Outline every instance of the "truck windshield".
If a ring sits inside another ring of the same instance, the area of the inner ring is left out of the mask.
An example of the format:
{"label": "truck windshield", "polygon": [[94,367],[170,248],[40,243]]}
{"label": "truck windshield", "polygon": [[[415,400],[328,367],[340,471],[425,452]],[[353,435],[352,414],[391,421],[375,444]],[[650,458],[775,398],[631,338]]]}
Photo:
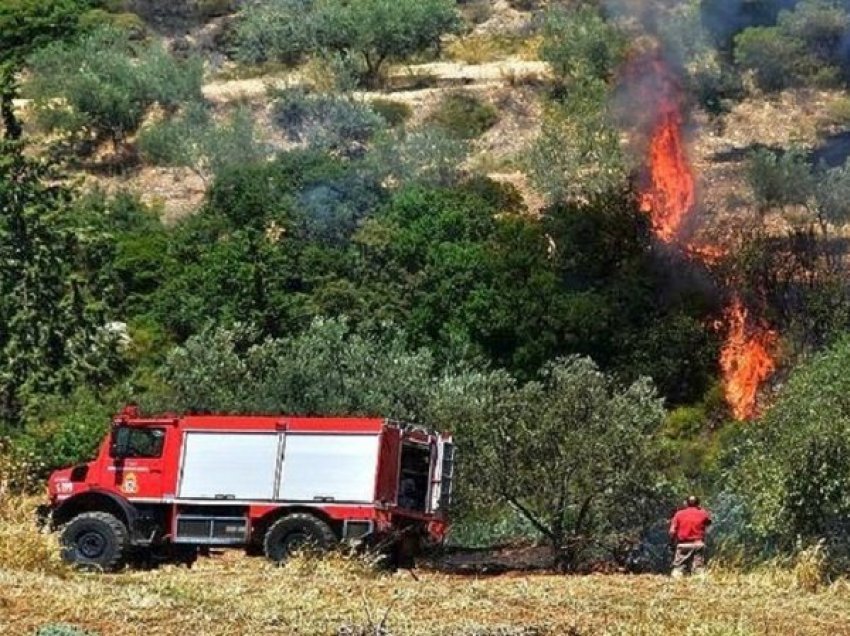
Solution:
{"label": "truck windshield", "polygon": [[112,458],[157,458],[161,457],[164,445],[165,433],[164,429],[158,428],[136,428],[124,426],[115,429],[111,451]]}

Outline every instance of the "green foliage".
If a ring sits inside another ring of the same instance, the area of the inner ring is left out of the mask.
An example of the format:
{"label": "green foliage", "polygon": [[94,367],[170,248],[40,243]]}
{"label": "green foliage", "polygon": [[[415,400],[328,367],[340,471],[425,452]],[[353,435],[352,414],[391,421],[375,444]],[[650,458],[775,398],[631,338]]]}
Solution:
{"label": "green foliage", "polygon": [[93,9],[81,15],[79,19],[79,26],[81,30],[88,31],[104,28],[110,28],[126,32],[133,39],[143,39],[147,33],[147,26],[143,20],[137,14],[129,12],[114,13],[101,9]]}
{"label": "green foliage", "polygon": [[207,329],[170,354],[164,371],[166,384],[172,390],[165,403],[167,408],[307,414],[355,414],[388,416],[404,419],[415,418],[423,412],[426,395],[430,389],[433,361],[429,352],[411,348],[404,334],[388,324],[381,325],[373,332],[357,333],[345,320],[317,320],[299,336],[260,339],[253,330],[237,325],[233,330]]}
{"label": "green foliage", "polygon": [[850,545],[850,526],[846,523],[850,512],[850,420],[847,409],[848,381],[846,370],[850,355],[850,341],[844,338],[794,370],[774,406],[757,426],[748,429],[731,445],[731,465],[726,482],[731,490],[744,504],[748,521],[748,530],[761,544],[791,551],[799,539],[808,545],[822,538],[831,546],[846,551]]}
{"label": "green foliage", "polygon": [[22,131],[13,104],[18,95],[17,73],[26,58],[40,47],[72,37],[77,33],[79,16],[90,7],[88,0],[4,0],[0,5],[0,110],[5,138],[14,140],[20,138]]}
{"label": "green foliage", "polygon": [[38,475],[43,478],[52,470],[90,460],[95,454],[97,448],[109,427],[112,411],[97,398],[83,389],[70,396],[53,396],[42,400],[29,413],[23,430],[14,440],[16,454],[26,458],[38,469]]}
{"label": "green foliage", "polygon": [[573,11],[553,10],[548,13],[544,28],[544,41],[540,52],[542,58],[550,63],[558,76],[566,82],[596,80],[609,80],[626,53],[626,39],[618,29],[605,20],[597,10],[587,5]]}
{"label": "green foliage", "polygon": [[744,68],[754,72],[757,83],[765,90],[774,91],[803,82],[823,86],[834,86],[849,70],[846,59],[846,44],[850,18],[847,7],[829,0],[803,0],[794,6],[794,10],[784,10],[779,13],[776,26],[748,28],[735,37],[735,59]]}
{"label": "green foliage", "polygon": [[379,98],[371,100],[369,104],[372,110],[382,117],[388,126],[393,127],[401,126],[412,116],[413,112],[411,107],[405,103],[388,99]]}
{"label": "green foliage", "polygon": [[845,225],[850,219],[850,160],[842,166],[824,170],[817,176],[817,184],[815,188],[814,196],[818,214],[823,220],[836,226]]}
{"label": "green foliage", "polygon": [[608,96],[607,86],[600,80],[593,79],[576,83],[570,90],[566,102],[554,105],[545,113],[541,133],[530,150],[525,160],[534,184],[553,201],[579,199],[603,195],[608,192],[620,190],[626,182],[628,170],[621,146],[620,133],[611,123],[607,108]]}
{"label": "green foliage", "polygon": [[761,88],[768,91],[777,91],[793,85],[798,82],[802,76],[808,73],[811,60],[807,57],[803,43],[796,39],[785,37],[778,27],[754,27],[741,32],[735,39],[735,60],[743,69],[753,71],[756,81]]}
{"label": "green foliage", "polygon": [[790,205],[801,205],[807,202],[814,188],[814,181],[809,161],[803,151],[795,149],[785,152],[775,152],[768,149],[760,149],[751,154],[747,172],[747,178],[758,205],[761,209],[780,208]]}
{"label": "green foliage", "polygon": [[5,327],[0,336],[0,420],[8,425],[18,425],[24,407],[40,394],[69,394],[80,383],[88,381],[93,388],[110,380],[117,369],[115,333],[107,327],[108,309],[103,303],[104,290],[86,279],[84,257],[95,238],[88,236],[86,224],[72,225],[69,192],[55,185],[55,174],[47,167],[24,156],[18,147],[4,143],[0,149],[0,206],[4,211],[0,225],[0,321]]}
{"label": "green foliage", "polygon": [[26,57],[39,48],[73,35],[77,32],[79,16],[91,6],[87,0],[5,0],[0,5],[0,63],[20,64]]}
{"label": "green foliage", "polygon": [[250,112],[244,108],[236,108],[226,121],[219,123],[213,120],[205,104],[195,103],[186,106],[177,117],[164,119],[141,130],[138,139],[138,147],[143,158],[156,165],[190,167],[206,181],[232,166],[250,164],[263,160],[268,153],[257,137],[254,120]]}
{"label": "green foliage", "polygon": [[448,545],[455,545],[467,548],[489,548],[496,546],[518,541],[539,541],[542,537],[539,531],[524,517],[508,506],[503,506],[489,510],[473,511],[452,522],[447,540]]}
{"label": "green foliage", "polygon": [[151,107],[157,105],[169,112],[184,103],[201,99],[202,67],[200,60],[192,59],[185,61],[176,60],[168,54],[161,44],[149,42],[131,42],[126,32],[110,29],[101,29],[84,36],[74,43],[54,43],[35,53],[29,60],[31,76],[26,85],[27,93],[35,99],[39,121],[47,129],[78,133],[87,129],[109,137],[116,145],[124,141],[128,135],[136,130]]}
{"label": "green foliage", "polygon": [[437,47],[442,36],[457,29],[460,23],[453,3],[449,0],[364,0],[348,3],[337,0],[271,0],[247,5],[240,13],[235,36],[237,57],[243,61],[254,63],[269,61],[296,63],[309,54],[337,55],[358,65],[361,81],[368,86],[377,85],[386,61],[400,60]]}
{"label": "green foliage", "polygon": [[471,93],[463,92],[453,92],[444,96],[437,108],[429,117],[430,123],[442,129],[452,136],[462,139],[473,139],[480,136],[498,122],[498,111],[491,105],[483,102]]}
{"label": "green foliage", "polygon": [[[777,24],[785,36],[802,42],[808,53],[822,65],[838,68],[846,65],[846,43],[848,31],[850,27],[850,16],[846,3],[829,0],[800,0],[793,9],[780,12]],[[823,74],[825,69],[820,69],[818,73]]]}
{"label": "green foliage", "polygon": [[558,551],[559,566],[573,571],[588,557],[594,544],[619,554],[626,536],[634,540],[664,503],[653,436],[661,424],[663,408],[649,382],[643,381],[621,388],[587,359],[571,358],[546,365],[540,380],[521,385],[505,376],[487,387],[491,393],[470,393],[477,398],[456,414],[461,436],[472,444],[464,463],[464,476],[481,502],[505,502],[516,508]]}
{"label": "green foliage", "polygon": [[382,119],[367,103],[348,97],[318,93],[311,94],[298,87],[277,92],[272,115],[274,123],[281,129],[289,140],[295,142],[304,142],[310,149],[338,153],[344,156],[361,156],[365,150],[365,144],[385,125]]}
{"label": "green foliage", "polygon": [[233,11],[236,5],[235,0],[195,0],[197,11],[201,18],[206,20],[211,18],[223,16]]}
{"label": "green foliage", "polygon": [[368,166],[379,180],[386,180],[398,184],[416,184],[440,187],[448,187],[456,185],[463,180],[462,164],[470,152],[468,141],[451,137],[442,130],[432,127],[423,127],[412,130],[402,130],[392,131],[376,139],[373,150],[367,158]]}
{"label": "green foliage", "polygon": [[46,625],[39,628],[36,636],[95,636],[93,633],[85,631],[70,625],[58,623]]}

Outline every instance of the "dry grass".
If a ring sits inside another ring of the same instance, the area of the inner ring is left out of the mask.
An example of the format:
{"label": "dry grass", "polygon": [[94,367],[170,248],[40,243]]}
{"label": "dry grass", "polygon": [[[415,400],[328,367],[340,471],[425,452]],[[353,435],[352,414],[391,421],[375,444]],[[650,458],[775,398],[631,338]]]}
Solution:
{"label": "dry grass", "polygon": [[521,36],[485,34],[472,34],[454,40],[448,43],[444,50],[448,59],[473,65],[513,58],[526,61],[539,60],[538,53],[542,38],[538,36],[525,37]]}
{"label": "dry grass", "polygon": [[438,635],[611,635],[626,636],[671,634],[697,636],[850,634],[850,586],[844,581],[806,591],[793,571],[770,569],[745,575],[729,571],[713,572],[708,578],[679,581],[657,576],[593,576],[517,575],[488,578],[469,578],[429,572],[377,574],[360,562],[333,556],[320,561],[297,559],[281,569],[234,553],[201,561],[192,569],[168,566],[152,572],[127,572],[115,575],[83,574],[50,566],[53,540],[36,533],[26,520],[34,501],[5,502],[0,533],[0,635],[27,635],[46,623],[67,623],[108,636],[132,635],[347,634]]}

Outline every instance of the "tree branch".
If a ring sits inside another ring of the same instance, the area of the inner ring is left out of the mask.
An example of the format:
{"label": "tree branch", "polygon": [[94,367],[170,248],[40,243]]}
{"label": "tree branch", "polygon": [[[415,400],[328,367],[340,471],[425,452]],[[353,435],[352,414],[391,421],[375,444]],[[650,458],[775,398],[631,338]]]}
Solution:
{"label": "tree branch", "polygon": [[517,499],[508,495],[503,492],[503,495],[508,502],[510,504],[517,508],[520,512],[535,528],[552,541],[555,542],[556,538],[551,529],[547,527],[544,523],[537,519],[533,513]]}

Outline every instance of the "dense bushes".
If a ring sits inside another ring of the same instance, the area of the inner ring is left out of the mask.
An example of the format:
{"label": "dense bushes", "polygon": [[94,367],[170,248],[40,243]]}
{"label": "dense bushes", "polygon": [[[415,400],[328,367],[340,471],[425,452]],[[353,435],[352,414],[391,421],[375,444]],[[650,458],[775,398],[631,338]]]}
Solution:
{"label": "dense bushes", "polygon": [[759,86],[769,92],[803,83],[819,85],[833,85],[846,78],[847,68],[845,44],[850,21],[850,14],[843,5],[826,0],[802,0],[791,10],[779,11],[776,26],[763,26],[747,28],[735,37],[735,59],[742,68],[752,71]]}
{"label": "dense bushes", "polygon": [[107,290],[100,281],[87,276],[87,261],[98,243],[98,232],[93,226],[70,215],[70,191],[54,184],[55,173],[42,164],[24,156],[19,146],[6,143],[0,145],[0,206],[4,211],[0,223],[0,321],[3,326],[0,336],[0,429],[20,424],[24,410],[43,394],[69,394],[83,382],[96,387],[113,381],[119,368],[115,334],[108,324],[113,315],[105,301]]}
{"label": "dense bushes", "polygon": [[776,403],[759,424],[747,430],[732,447],[733,466],[727,476],[729,488],[743,503],[746,514],[744,531],[764,549],[791,550],[801,541],[806,545],[824,538],[836,554],[847,555],[850,548],[850,471],[850,427],[846,399],[849,389],[846,370],[850,356],[850,342],[845,338],[794,371]]}

